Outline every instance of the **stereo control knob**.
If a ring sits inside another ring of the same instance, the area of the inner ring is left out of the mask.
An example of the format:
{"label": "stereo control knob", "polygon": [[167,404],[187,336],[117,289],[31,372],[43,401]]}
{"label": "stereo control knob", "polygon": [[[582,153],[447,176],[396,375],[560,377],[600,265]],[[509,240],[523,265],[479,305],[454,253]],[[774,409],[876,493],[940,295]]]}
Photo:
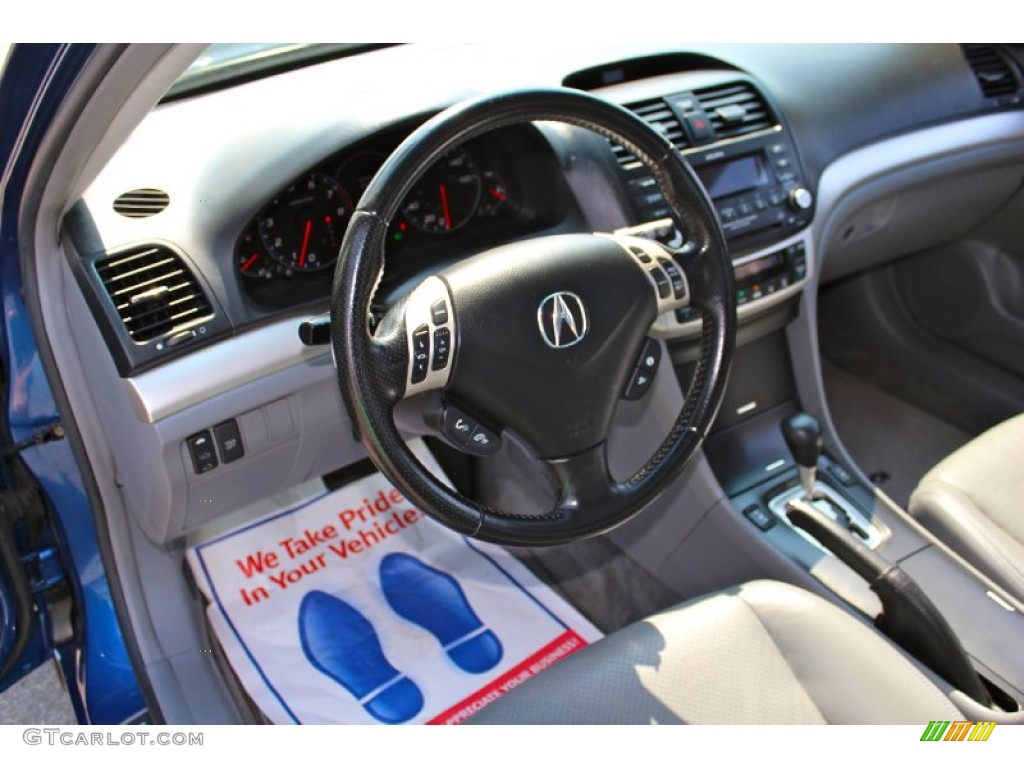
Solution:
{"label": "stereo control knob", "polygon": [[813,205],[813,197],[810,191],[804,188],[800,187],[792,190],[788,193],[788,202],[791,208],[796,211],[806,211]]}

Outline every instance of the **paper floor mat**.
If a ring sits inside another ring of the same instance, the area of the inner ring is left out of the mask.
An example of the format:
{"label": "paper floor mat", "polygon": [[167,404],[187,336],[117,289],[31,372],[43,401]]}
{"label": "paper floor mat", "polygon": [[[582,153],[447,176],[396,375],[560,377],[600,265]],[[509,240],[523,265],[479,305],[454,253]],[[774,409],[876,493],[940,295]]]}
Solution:
{"label": "paper floor mat", "polygon": [[[208,621],[248,693],[274,723],[459,723],[527,678],[602,636],[584,618],[502,549],[470,540],[434,522],[412,506],[378,473],[302,505],[270,516],[190,549],[187,556],[197,583],[209,600]],[[410,445],[428,469],[444,476],[421,440]]]}

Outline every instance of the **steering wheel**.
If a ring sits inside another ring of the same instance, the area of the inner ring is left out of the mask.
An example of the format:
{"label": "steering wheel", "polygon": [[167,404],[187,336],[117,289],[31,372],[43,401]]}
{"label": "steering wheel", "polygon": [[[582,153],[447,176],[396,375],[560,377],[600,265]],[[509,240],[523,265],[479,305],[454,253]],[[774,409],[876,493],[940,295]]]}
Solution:
{"label": "steering wheel", "polygon": [[[643,511],[667,489],[701,445],[721,402],[735,344],[736,311],[732,267],[717,216],[694,173],[668,141],[628,111],[586,93],[564,89],[533,89],[478,98],[455,105],[422,125],[395,150],[371,181],[352,216],[334,275],[331,314],[331,339],[343,400],[369,457],[412,503],[454,530],[482,540],[511,545],[560,544],[609,530]],[[386,234],[404,198],[421,176],[451,148],[492,129],[533,121],[557,121],[589,129],[624,146],[649,168],[687,242],[675,251],[645,238],[598,234],[553,235],[505,245],[475,255],[428,277],[388,311],[373,333],[369,328],[370,304],[383,271]],[[440,426],[452,440],[480,453],[490,451],[511,432],[548,468],[557,501],[545,515],[525,516],[483,506],[437,480],[408,449],[395,423],[393,409],[403,398],[436,390],[441,394]],[[660,314],[685,306],[699,308],[703,322],[699,359],[681,411],[657,452],[625,482],[611,478],[605,446],[615,408],[636,369],[653,323]]]}

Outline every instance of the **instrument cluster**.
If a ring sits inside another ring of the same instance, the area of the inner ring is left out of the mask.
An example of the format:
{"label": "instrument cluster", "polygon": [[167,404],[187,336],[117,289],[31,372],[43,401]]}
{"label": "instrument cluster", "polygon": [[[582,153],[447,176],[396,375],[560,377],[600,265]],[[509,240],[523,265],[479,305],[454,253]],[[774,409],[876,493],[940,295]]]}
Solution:
{"label": "instrument cluster", "polygon": [[[387,240],[389,267],[396,262],[398,272],[408,272],[424,266],[418,255],[433,262],[432,254],[451,254],[467,247],[490,247],[542,226],[538,212],[552,210],[544,201],[553,193],[535,174],[544,159],[529,128],[492,133],[454,149],[437,161],[409,192],[389,230]],[[249,296],[260,303],[275,305],[290,304],[325,295],[346,228],[355,205],[386,158],[386,151],[373,144],[325,161],[280,190],[245,227],[234,250],[235,267]]]}

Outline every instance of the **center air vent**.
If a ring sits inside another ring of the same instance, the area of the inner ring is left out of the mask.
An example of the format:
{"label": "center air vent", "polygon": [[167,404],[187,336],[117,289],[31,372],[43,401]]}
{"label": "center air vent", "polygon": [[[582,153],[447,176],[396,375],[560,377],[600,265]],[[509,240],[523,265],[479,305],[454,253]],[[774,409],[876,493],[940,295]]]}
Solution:
{"label": "center air vent", "polygon": [[170,199],[168,194],[162,190],[150,188],[140,188],[123,193],[114,200],[113,207],[116,212],[126,217],[133,218],[145,218],[161,212],[169,205]]}
{"label": "center air vent", "polygon": [[165,247],[146,247],[126,252],[96,262],[97,272],[132,340],[140,343],[181,330],[213,316],[210,303],[182,258]]}
{"label": "center air vent", "polygon": [[705,112],[711,121],[715,136],[719,140],[739,136],[773,127],[776,123],[768,106],[764,99],[751,84],[744,82],[737,82],[723,85],[700,89],[694,92]]}
{"label": "center air vent", "polygon": [[[630,110],[640,117],[666,138],[679,151],[689,146],[679,119],[664,99],[659,98],[647,101],[624,105]],[[637,162],[635,156],[620,145],[612,143],[612,148],[620,164],[625,167]]]}
{"label": "center air vent", "polygon": [[991,45],[968,44],[963,46],[964,53],[971,67],[983,94],[987,98],[995,98],[1015,94],[1019,89],[1019,84],[1013,69],[1008,61],[997,48]]}

